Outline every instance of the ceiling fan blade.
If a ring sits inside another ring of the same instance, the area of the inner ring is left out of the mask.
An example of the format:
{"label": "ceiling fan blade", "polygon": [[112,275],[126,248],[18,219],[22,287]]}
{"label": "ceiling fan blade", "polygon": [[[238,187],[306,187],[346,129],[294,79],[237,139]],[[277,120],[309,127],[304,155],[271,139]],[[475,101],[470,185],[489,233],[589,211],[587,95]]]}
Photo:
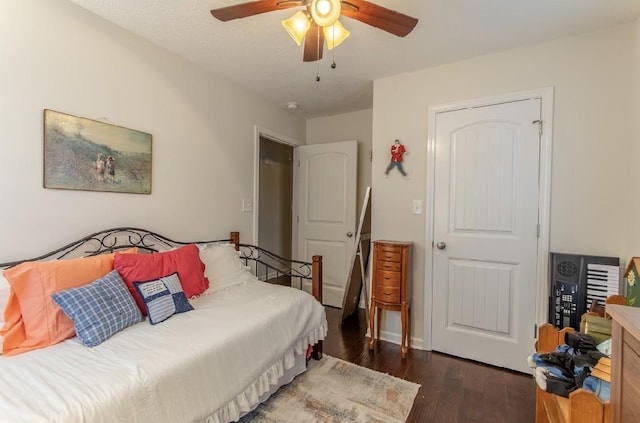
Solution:
{"label": "ceiling fan blade", "polygon": [[213,16],[221,21],[225,22],[230,20],[242,18],[273,11],[299,6],[302,4],[302,1],[270,0],[258,0],[216,9],[210,11]]}
{"label": "ceiling fan blade", "polygon": [[324,34],[321,28],[314,22],[312,22],[310,27],[305,36],[305,41],[303,59],[304,62],[311,62],[322,59],[324,46]]}
{"label": "ceiling fan blade", "polygon": [[[343,0],[342,15],[355,19],[400,37],[403,37],[409,34],[417,24],[418,19],[403,14],[383,7],[364,0]],[[356,7],[348,7],[350,5]]]}

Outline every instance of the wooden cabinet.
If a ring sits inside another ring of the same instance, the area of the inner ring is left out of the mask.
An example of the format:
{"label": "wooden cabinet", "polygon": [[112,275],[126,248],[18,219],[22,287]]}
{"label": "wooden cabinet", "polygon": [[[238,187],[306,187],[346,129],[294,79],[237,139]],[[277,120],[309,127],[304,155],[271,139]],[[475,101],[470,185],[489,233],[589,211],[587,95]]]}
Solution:
{"label": "wooden cabinet", "polygon": [[412,243],[397,241],[373,241],[372,279],[370,317],[370,331],[371,339],[368,348],[373,349],[376,338],[380,339],[381,310],[400,311],[402,324],[401,345],[401,355],[403,359],[410,346],[410,275],[411,267],[410,260]]}
{"label": "wooden cabinet", "polygon": [[613,422],[620,423],[636,423],[640,421],[640,308],[618,305],[606,305],[606,312],[613,318],[612,333],[612,366],[611,401]]}

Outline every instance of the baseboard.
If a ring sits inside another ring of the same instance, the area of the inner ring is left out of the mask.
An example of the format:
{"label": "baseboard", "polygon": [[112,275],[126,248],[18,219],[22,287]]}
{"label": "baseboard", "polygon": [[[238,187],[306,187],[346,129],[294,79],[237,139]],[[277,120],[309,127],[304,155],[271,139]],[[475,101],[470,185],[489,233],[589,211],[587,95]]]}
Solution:
{"label": "baseboard", "polygon": [[[392,343],[397,345],[401,345],[401,334],[382,330],[380,332],[380,340]],[[415,337],[411,337],[410,347],[414,349],[422,350],[426,350],[425,345],[424,339]],[[371,337],[368,329],[365,335],[369,338]]]}

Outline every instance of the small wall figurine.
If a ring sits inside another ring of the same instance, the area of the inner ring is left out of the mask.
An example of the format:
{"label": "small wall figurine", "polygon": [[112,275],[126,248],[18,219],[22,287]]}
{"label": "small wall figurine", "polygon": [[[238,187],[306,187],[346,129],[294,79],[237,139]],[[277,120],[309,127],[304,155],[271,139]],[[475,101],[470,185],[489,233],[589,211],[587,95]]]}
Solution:
{"label": "small wall figurine", "polygon": [[404,145],[400,143],[400,140],[396,139],[394,143],[391,147],[391,160],[385,172],[385,177],[395,167],[397,167],[400,173],[406,178],[407,174],[403,168],[403,158],[404,154],[408,154]]}

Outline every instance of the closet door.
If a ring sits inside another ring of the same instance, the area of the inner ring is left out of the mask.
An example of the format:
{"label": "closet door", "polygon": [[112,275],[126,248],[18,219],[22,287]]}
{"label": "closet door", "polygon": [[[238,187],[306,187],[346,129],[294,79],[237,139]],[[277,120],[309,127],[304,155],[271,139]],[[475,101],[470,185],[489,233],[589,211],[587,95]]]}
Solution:
{"label": "closet door", "polygon": [[529,373],[525,358],[533,351],[536,302],[536,281],[540,134],[537,122],[540,118],[540,98],[440,113],[436,116],[433,273],[433,350]]}

